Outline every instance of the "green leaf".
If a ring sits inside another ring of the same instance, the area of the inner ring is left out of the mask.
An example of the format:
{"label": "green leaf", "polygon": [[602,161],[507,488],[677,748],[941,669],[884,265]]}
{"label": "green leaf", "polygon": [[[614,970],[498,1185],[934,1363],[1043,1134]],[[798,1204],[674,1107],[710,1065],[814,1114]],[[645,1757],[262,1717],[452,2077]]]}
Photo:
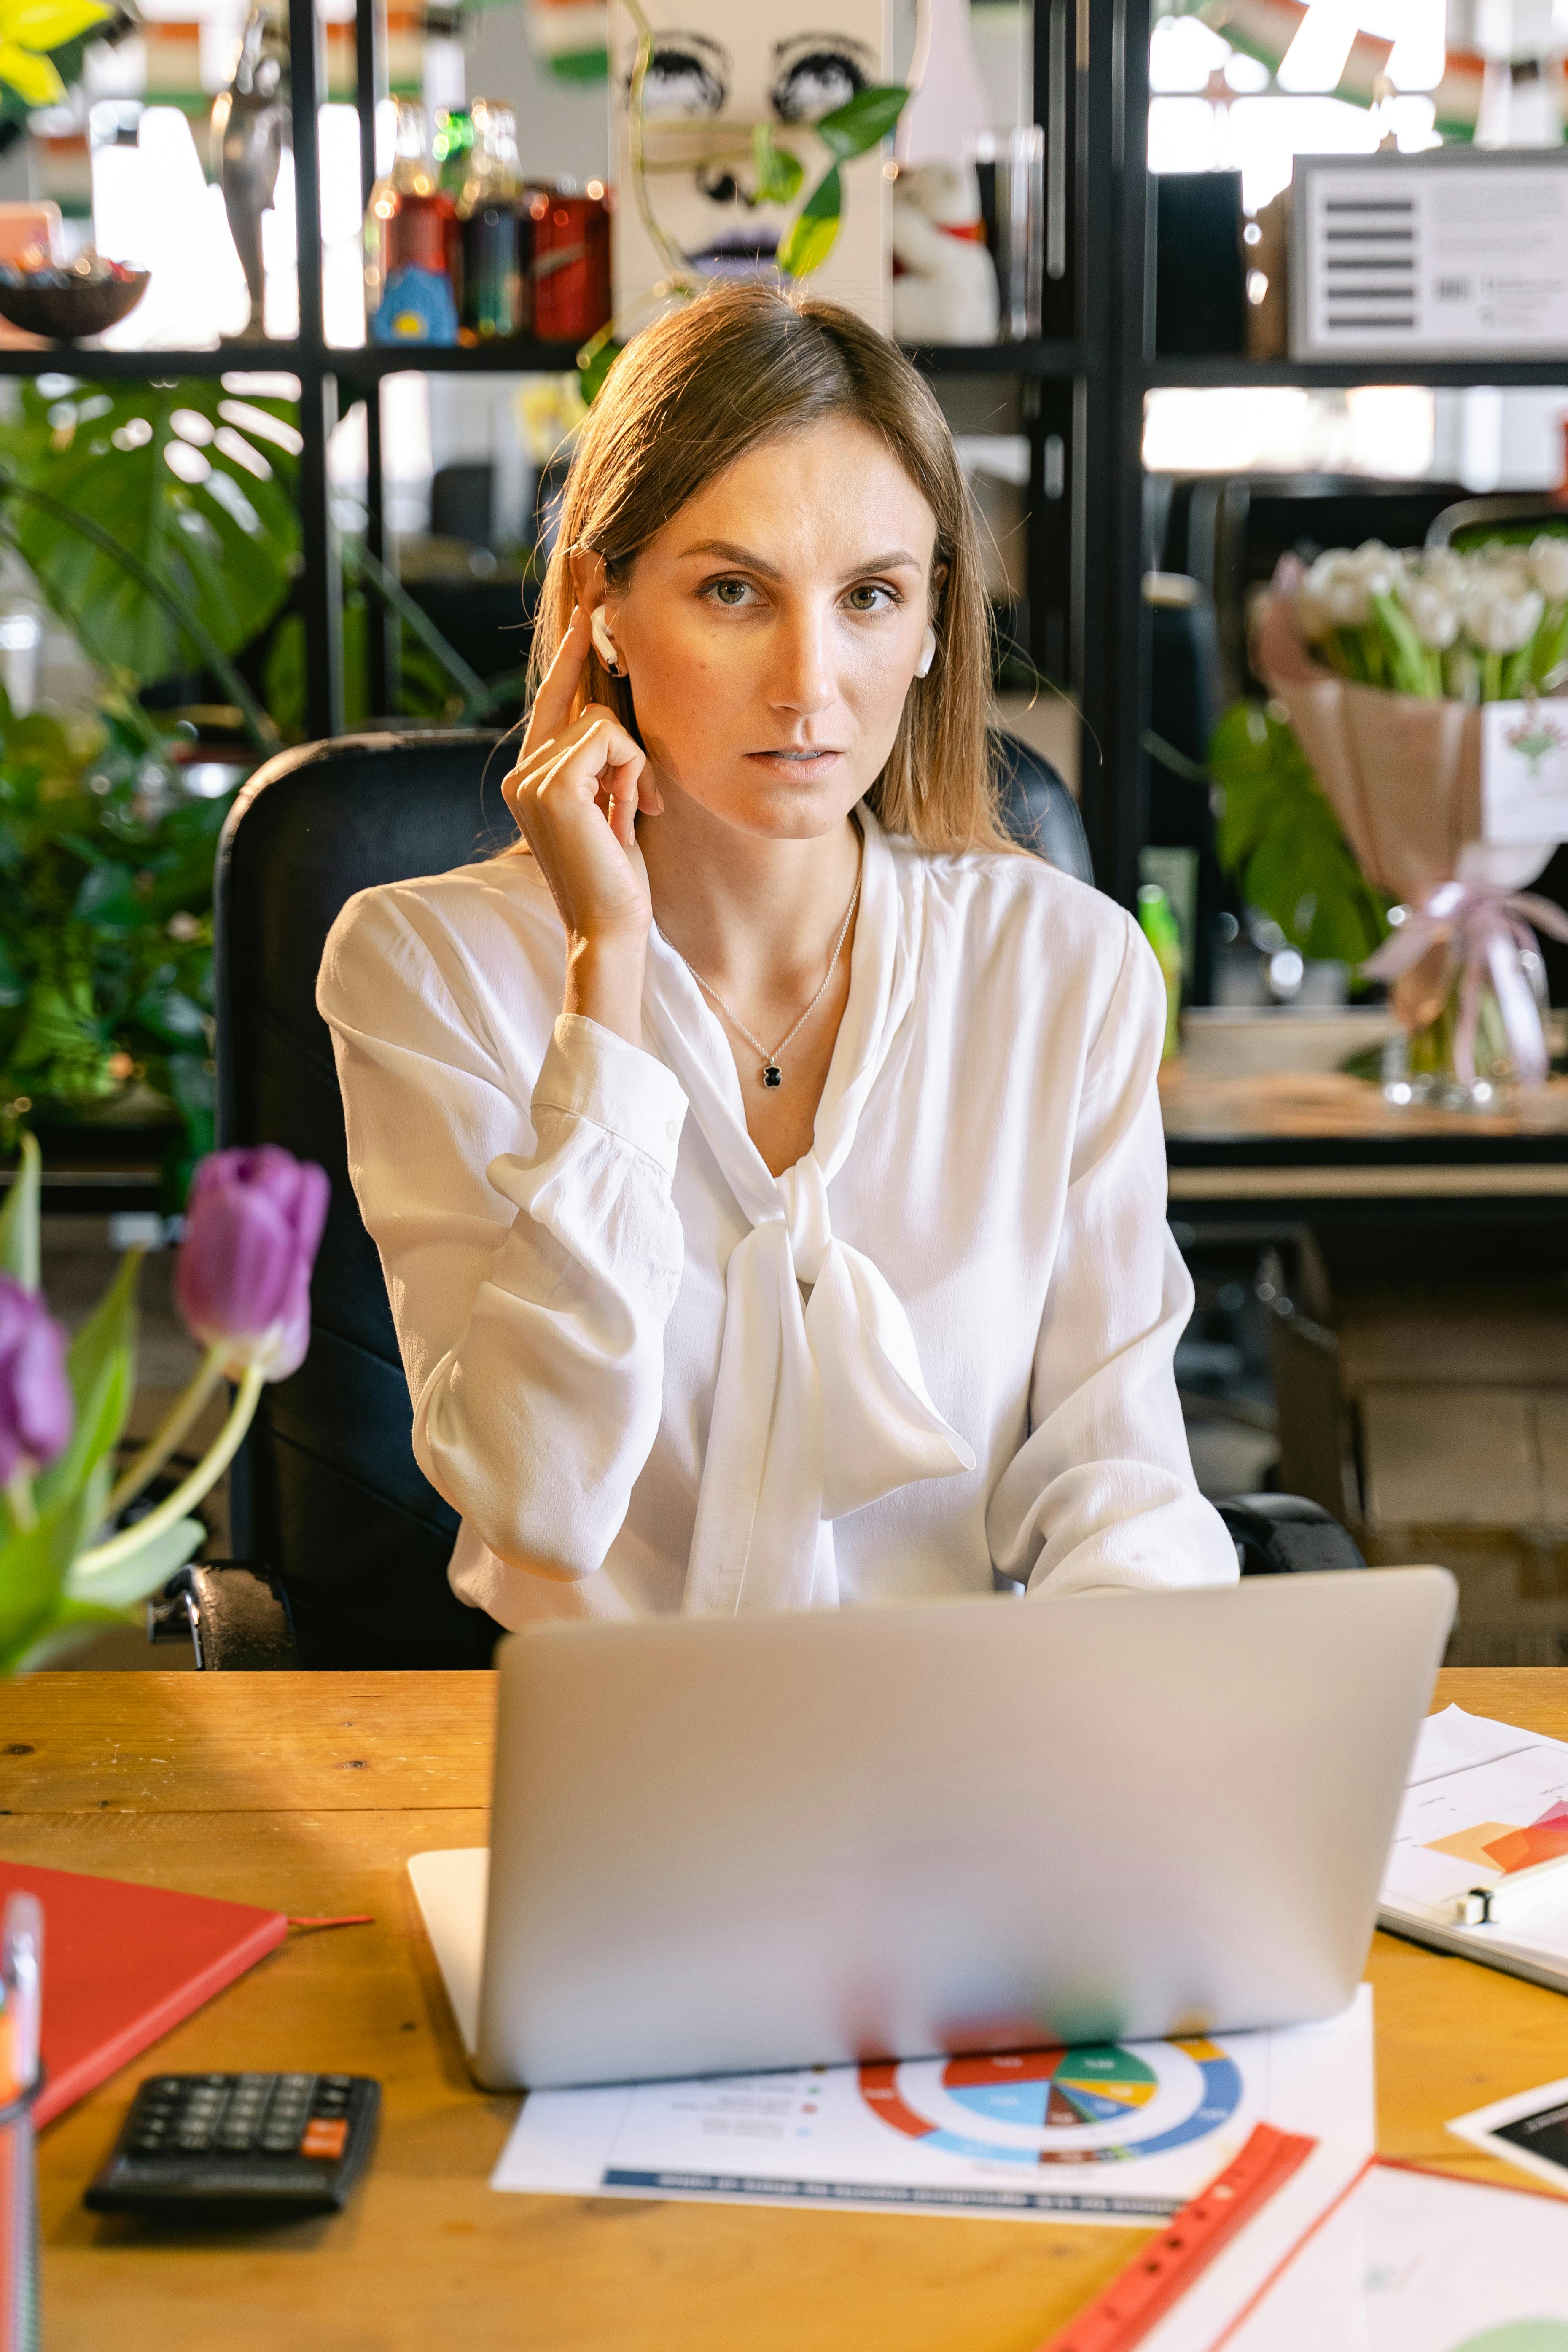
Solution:
{"label": "green leaf", "polygon": [[603,385],[624,345],[611,337],[590,350],[585,362],[579,356],[579,380],[582,395],[585,404],[591,405]]}
{"label": "green leaf", "polygon": [[39,1216],[41,1181],[41,1154],[36,1137],[26,1129],[21,1136],[19,1159],[0,1213],[0,1269],[33,1290],[39,1288],[41,1275]]}
{"label": "green leaf", "polygon": [[[248,397],[238,405],[217,381],[188,380],[161,386],[133,382],[46,401],[31,382],[24,388],[16,419],[0,427],[0,459],[28,488],[40,491],[96,524],[168,583],[201,617],[223,652],[234,653],[270,621],[288,596],[299,546],[295,457],[257,427],[256,418],[270,419],[288,440],[294,431],[290,404]],[[106,551],[15,497],[3,502],[20,549],[52,607],[100,663],[154,681],[189,667],[193,652],[187,630]],[[200,481],[183,480],[167,461],[170,450],[188,472],[206,472]]]}
{"label": "green leaf", "polygon": [[64,1585],[66,1600],[114,1611],[127,1607],[158,1589],[192,1558],[205,1538],[206,1530],[201,1520],[185,1517],[165,1528],[142,1548],[102,1570],[84,1573],[74,1562]]}
{"label": "green leaf", "polygon": [[70,1495],[40,1514],[36,1527],[23,1534],[12,1534],[0,1549],[0,1676],[13,1671],[22,1656],[54,1621],[62,1596],[65,1579],[83,1537],[83,1498]]}
{"label": "green leaf", "polygon": [[1274,920],[1304,954],[1359,965],[1386,936],[1385,901],[1368,886],[1289,727],[1256,704],[1237,703],[1224,714],[1211,741],[1208,765],[1218,792],[1215,840],[1220,861],[1237,878],[1248,902]]}
{"label": "green leaf", "polygon": [[70,1443],[57,1462],[39,1475],[36,1489],[40,1507],[84,1489],[92,1472],[109,1454],[121,1433],[134,1393],[137,1331],[136,1291],[142,1253],[129,1250],[104,1296],[72,1342],[67,1363],[76,1405],[76,1423]]}
{"label": "green leaf", "polygon": [[850,100],[819,119],[813,127],[838,161],[846,161],[876,146],[893,128],[910,93],[904,85],[876,85],[860,91]]}
{"label": "green leaf", "polygon": [[781,272],[795,278],[803,278],[819,267],[835,244],[840,222],[842,197],[840,176],[837,163],[816,186],[780,246],[777,259]]}
{"label": "green leaf", "polygon": [[14,1671],[20,1675],[63,1664],[108,1625],[122,1626],[128,1622],[127,1612],[117,1609],[85,1606],[61,1599],[45,1632],[16,1657]]}
{"label": "green leaf", "polygon": [[760,123],[753,127],[752,142],[754,182],[753,196],[757,203],[787,205],[795,200],[804,179],[804,169],[796,155],[776,144],[771,124]]}

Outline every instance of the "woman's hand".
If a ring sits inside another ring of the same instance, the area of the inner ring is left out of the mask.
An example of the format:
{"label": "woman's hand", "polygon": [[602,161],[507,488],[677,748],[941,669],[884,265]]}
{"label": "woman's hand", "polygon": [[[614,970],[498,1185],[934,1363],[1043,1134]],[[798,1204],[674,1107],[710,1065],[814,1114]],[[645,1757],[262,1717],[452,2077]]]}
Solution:
{"label": "woman's hand", "polygon": [[646,768],[646,755],[609,709],[590,704],[574,721],[569,716],[590,645],[590,614],[578,606],[542,685],[529,719],[519,763],[504,781],[503,795],[547,882],[567,933],[566,1013],[582,1013],[640,1046],[640,1005],[651,906],[647,874],[634,835],[637,814],[660,814],[663,803]]}

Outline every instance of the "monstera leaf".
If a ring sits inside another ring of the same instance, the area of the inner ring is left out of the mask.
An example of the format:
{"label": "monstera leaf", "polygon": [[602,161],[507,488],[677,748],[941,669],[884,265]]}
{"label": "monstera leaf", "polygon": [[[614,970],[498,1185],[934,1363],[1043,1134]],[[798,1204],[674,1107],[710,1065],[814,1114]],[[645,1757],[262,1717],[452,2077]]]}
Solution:
{"label": "monstera leaf", "polygon": [[[53,398],[26,383],[17,421],[0,428],[0,468],[15,487],[0,479],[0,514],[51,605],[96,662],[153,682],[192,667],[201,656],[175,611],[168,608],[88,531],[106,532],[196,614],[225,655],[247,644],[278,613],[299,562],[299,520],[294,494],[298,437],[290,403],[230,394],[218,382],[190,380],[169,385],[74,386],[62,394],[56,378]],[[71,529],[68,515],[80,515],[89,530]]]}
{"label": "monstera leaf", "polygon": [[1247,899],[1272,919],[1308,957],[1360,964],[1388,936],[1384,902],[1362,876],[1338,822],[1288,723],[1257,703],[1238,702],[1224,713],[1210,744],[1208,772],[1217,791],[1215,845],[1220,862],[1237,879]]}

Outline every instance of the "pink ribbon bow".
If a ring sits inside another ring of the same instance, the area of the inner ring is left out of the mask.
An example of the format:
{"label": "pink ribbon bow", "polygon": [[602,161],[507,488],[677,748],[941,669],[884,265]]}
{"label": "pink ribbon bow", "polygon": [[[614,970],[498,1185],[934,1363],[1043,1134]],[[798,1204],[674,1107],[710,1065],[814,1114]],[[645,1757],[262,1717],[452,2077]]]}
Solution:
{"label": "pink ribbon bow", "polygon": [[1549,1057],[1536,1000],[1521,963],[1521,952],[1536,950],[1532,925],[1568,943],[1568,914],[1537,895],[1470,885],[1454,878],[1436,887],[1420,907],[1406,908],[1403,923],[1360,969],[1363,976],[1393,982],[1410,971],[1436,949],[1446,948],[1450,964],[1459,968],[1459,1003],[1454,1053],[1456,1070],[1467,1086],[1475,1082],[1474,1051],[1483,977],[1489,973],[1517,1076],[1523,1085],[1540,1084],[1548,1074]]}

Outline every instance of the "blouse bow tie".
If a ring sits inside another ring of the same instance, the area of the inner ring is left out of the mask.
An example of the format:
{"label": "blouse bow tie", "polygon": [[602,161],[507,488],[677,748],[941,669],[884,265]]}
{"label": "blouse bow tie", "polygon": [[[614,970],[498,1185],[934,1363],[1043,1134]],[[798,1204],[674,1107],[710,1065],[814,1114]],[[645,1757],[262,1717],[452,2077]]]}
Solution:
{"label": "blouse bow tie", "polygon": [[872,1260],[832,1234],[827,1185],[851,1150],[861,1109],[913,993],[913,961],[902,940],[891,858],[872,816],[858,811],[865,836],[862,889],[847,1003],[816,1122],[812,1151],[774,1179],[749,1138],[730,1049],[679,961],[660,940],[650,961],[647,1007],[661,1056],[683,1084],[695,1118],[752,1229],[731,1251],[726,1273],[727,1315],[682,1605],[688,1612],[729,1613],[838,1604],[832,1520],[914,1481],[973,1469],[975,1456],[930,1400],[905,1308]]}

